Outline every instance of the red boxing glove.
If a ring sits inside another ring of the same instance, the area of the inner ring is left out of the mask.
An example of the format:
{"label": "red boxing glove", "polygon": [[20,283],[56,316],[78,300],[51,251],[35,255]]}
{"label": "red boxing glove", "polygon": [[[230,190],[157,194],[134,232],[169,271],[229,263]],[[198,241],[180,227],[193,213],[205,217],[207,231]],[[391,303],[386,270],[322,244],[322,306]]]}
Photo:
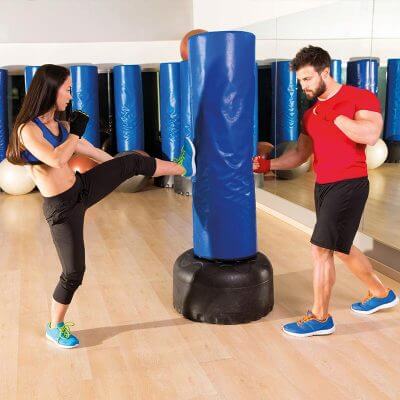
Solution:
{"label": "red boxing glove", "polygon": [[338,116],[342,115],[347,117],[353,120],[356,110],[354,103],[348,101],[344,101],[334,105],[331,109],[325,110],[320,106],[315,107],[314,112],[315,114],[323,119],[328,122],[333,122]]}
{"label": "red boxing glove", "polygon": [[[268,173],[270,170],[271,164],[271,160],[262,158],[261,156],[257,156],[253,158],[253,172],[258,173]],[[257,168],[254,163],[258,163],[259,165]]]}

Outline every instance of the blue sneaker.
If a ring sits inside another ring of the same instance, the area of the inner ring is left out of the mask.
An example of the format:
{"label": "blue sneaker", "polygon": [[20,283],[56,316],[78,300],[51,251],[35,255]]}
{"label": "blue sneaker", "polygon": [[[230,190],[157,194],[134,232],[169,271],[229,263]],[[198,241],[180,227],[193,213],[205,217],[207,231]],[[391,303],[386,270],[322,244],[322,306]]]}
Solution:
{"label": "blue sneaker", "polygon": [[185,171],[181,176],[188,177],[192,177],[196,175],[195,153],[195,148],[193,143],[189,137],[185,137],[185,141],[183,146],[181,152],[180,156],[173,161],[184,167]]}
{"label": "blue sneaker", "polygon": [[63,322],[58,323],[56,328],[50,328],[50,323],[47,324],[46,329],[46,337],[55,343],[60,347],[65,348],[73,348],[79,346],[79,340],[75,336],[71,334],[70,327],[74,325],[74,324],[70,322],[65,323]]}
{"label": "blue sneaker", "polygon": [[351,309],[354,312],[362,314],[371,314],[380,310],[393,307],[399,303],[399,299],[392,290],[388,289],[388,293],[386,297],[374,297],[369,291],[367,296],[363,300],[363,301],[352,304]]}
{"label": "blue sneaker", "polygon": [[283,326],[283,331],[288,334],[293,336],[300,337],[307,337],[317,335],[329,335],[335,331],[335,325],[331,316],[330,315],[323,321],[318,320],[314,314],[310,311],[307,311],[306,315],[297,322],[287,324]]}

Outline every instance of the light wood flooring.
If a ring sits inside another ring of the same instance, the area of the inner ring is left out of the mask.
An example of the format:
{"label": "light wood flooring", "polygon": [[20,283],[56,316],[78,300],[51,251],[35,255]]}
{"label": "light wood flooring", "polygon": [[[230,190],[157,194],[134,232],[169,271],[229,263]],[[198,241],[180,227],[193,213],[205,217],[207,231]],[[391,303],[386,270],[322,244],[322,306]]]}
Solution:
{"label": "light wood flooring", "polygon": [[[261,211],[257,211],[259,249],[271,259],[275,275],[275,308],[266,318],[249,324],[233,326],[223,326],[195,323],[181,317],[172,307],[172,270],[175,259],[192,245],[191,199],[174,194],[171,190],[154,188],[137,194],[114,193],[87,212],[85,225],[87,270],[82,287],[77,291],[66,320],[75,322],[74,332],[81,339],[81,347],[71,350],[60,349],[45,339],[44,329],[49,317],[50,298],[61,271],[47,226],[42,215],[40,194],[35,193],[15,198],[0,192],[0,399],[54,399],[233,400],[311,400],[400,399],[400,308],[363,317],[352,314],[348,306],[365,295],[365,288],[339,263],[331,310],[337,325],[337,332],[332,336],[300,339],[285,336],[281,330],[282,324],[300,317],[312,304],[312,272],[309,239],[305,233]],[[400,283],[381,275],[386,285],[400,292]]]}

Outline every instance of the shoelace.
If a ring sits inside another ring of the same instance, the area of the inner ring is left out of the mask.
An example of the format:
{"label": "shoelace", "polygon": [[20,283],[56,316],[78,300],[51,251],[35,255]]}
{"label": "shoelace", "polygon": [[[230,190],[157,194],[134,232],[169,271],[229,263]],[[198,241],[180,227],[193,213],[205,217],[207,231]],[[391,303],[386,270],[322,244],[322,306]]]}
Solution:
{"label": "shoelace", "polygon": [[183,162],[185,158],[185,150],[183,147],[182,149],[179,157],[174,159],[174,162],[180,165],[182,165]]}
{"label": "shoelace", "polygon": [[311,311],[307,311],[307,313],[302,318],[298,320],[297,324],[300,325],[304,324],[306,322],[314,319],[320,322],[324,322],[329,318],[329,314],[324,320],[319,320]]}
{"label": "shoelace", "polygon": [[[366,295],[362,301],[362,304],[364,304],[370,300],[372,298],[377,296],[374,296],[369,290],[367,296]],[[386,295],[386,296],[384,296],[385,298],[388,294],[389,290],[388,288]]]}
{"label": "shoelace", "polygon": [[310,320],[315,319],[317,318],[309,311],[308,311],[305,316],[304,316],[300,319],[298,320],[297,324],[300,325]]}
{"label": "shoelace", "polygon": [[71,335],[71,332],[70,327],[76,325],[72,322],[66,322],[61,328],[57,328],[59,329],[59,333],[58,340],[62,338],[68,339]]}
{"label": "shoelace", "polygon": [[374,297],[372,293],[369,290],[367,296],[366,295],[362,301],[362,304],[364,304],[369,301],[372,297]]}

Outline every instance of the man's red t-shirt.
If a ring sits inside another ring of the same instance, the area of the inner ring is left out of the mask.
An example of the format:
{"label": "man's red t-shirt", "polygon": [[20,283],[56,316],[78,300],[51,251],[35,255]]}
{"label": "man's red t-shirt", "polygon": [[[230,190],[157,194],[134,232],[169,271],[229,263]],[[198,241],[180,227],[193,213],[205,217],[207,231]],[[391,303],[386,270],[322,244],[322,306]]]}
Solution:
{"label": "man's red t-shirt", "polygon": [[[366,145],[357,143],[348,138],[332,121],[329,122],[316,115],[313,110],[316,108],[316,112],[322,113],[331,109],[335,104],[343,102],[352,102],[355,106],[355,112],[362,110],[367,110],[376,112],[380,112],[380,104],[378,98],[372,93],[366,90],[351,86],[343,85],[335,95],[326,100],[319,100],[310,108],[305,113],[303,117],[303,133],[309,135],[313,142],[314,158],[314,169],[316,173],[316,179],[317,183],[329,183],[349,179],[367,176],[367,171],[365,149]],[[354,119],[354,115],[345,115],[348,117]]]}

